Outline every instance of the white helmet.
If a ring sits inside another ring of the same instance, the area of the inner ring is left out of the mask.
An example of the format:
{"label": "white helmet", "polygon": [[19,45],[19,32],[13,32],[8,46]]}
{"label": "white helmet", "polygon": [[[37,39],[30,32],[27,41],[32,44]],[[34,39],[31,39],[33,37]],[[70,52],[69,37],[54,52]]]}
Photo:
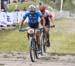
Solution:
{"label": "white helmet", "polygon": [[30,5],[29,8],[30,11],[35,11],[36,8],[35,5]]}

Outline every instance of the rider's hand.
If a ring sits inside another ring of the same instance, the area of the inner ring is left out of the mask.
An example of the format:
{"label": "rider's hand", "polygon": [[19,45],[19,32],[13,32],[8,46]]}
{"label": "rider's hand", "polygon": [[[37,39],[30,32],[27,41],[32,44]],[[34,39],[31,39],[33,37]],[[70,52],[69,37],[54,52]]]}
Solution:
{"label": "rider's hand", "polygon": [[51,28],[55,27],[55,25],[52,25]]}

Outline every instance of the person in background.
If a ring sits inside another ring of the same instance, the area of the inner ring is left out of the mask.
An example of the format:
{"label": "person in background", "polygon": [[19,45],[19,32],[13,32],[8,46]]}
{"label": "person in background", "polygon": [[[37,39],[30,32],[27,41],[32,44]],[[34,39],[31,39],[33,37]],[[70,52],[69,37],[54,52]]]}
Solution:
{"label": "person in background", "polygon": [[23,11],[26,11],[27,10],[25,6],[23,9]]}
{"label": "person in background", "polygon": [[40,2],[39,5],[40,6],[43,4]]}
{"label": "person in background", "polygon": [[42,5],[44,5],[40,2],[36,7],[38,8]]}
{"label": "person in background", "polygon": [[17,12],[15,11],[20,11],[18,5],[15,5],[15,7],[14,11]]}
{"label": "person in background", "polygon": [[17,3],[17,1],[15,0],[13,0],[13,3]]}

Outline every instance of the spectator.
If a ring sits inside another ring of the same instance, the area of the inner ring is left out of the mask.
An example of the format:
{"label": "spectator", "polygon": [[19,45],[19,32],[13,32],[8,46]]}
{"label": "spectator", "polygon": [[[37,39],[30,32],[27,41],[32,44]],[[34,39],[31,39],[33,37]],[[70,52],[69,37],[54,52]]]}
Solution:
{"label": "spectator", "polygon": [[42,4],[41,1],[37,6],[38,9]]}
{"label": "spectator", "polygon": [[23,9],[23,11],[26,11],[27,10],[25,6]]}
{"label": "spectator", "polygon": [[15,0],[13,0],[13,3],[17,3],[17,1]]}
{"label": "spectator", "polygon": [[4,9],[1,9],[1,12],[4,12]]}
{"label": "spectator", "polygon": [[17,6],[16,4],[14,12],[15,11],[20,11],[18,7],[18,4]]}
{"label": "spectator", "polygon": [[25,2],[23,1],[25,0],[21,0],[21,3]]}
{"label": "spectator", "polygon": [[43,4],[40,2],[39,5],[40,6]]}
{"label": "spectator", "polygon": [[4,1],[4,12],[7,12],[8,10],[8,2],[6,1]]}

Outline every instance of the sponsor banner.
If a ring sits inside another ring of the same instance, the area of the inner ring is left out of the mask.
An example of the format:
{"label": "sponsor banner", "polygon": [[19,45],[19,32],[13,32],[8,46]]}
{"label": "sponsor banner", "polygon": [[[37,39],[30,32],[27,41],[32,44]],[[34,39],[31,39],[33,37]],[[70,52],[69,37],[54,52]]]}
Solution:
{"label": "sponsor banner", "polygon": [[23,17],[23,15],[26,13],[24,11],[21,11],[17,12],[0,12],[0,25],[5,25],[3,26],[8,25],[12,25],[20,22]]}

